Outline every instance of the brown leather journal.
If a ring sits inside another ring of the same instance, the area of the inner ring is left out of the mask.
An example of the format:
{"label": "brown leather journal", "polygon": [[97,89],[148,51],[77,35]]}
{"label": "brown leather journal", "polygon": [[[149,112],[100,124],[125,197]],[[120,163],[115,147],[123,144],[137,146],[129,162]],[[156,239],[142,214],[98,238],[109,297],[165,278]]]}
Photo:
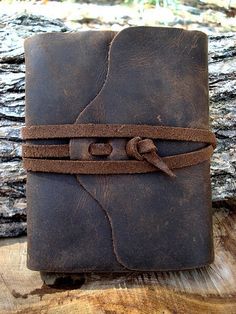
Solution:
{"label": "brown leather journal", "polygon": [[26,126],[22,129],[24,166],[27,170],[28,234],[28,265],[30,269],[49,272],[111,272],[177,270],[200,267],[213,261],[210,159],[216,143],[214,134],[209,130],[207,36],[203,32],[172,28],[146,27],[131,27],[117,33],[109,31],[90,31],[71,33],[49,33],[37,35],[25,40],[26,80]]}

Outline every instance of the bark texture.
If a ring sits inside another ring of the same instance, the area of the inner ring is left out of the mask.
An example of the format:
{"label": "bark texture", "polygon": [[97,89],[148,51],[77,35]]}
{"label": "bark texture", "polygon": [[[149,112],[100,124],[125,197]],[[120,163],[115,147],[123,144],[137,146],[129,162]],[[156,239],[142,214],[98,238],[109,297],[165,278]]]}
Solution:
{"label": "bark texture", "polygon": [[21,147],[20,130],[24,123],[24,106],[25,84],[25,71],[23,43],[24,39],[37,33],[48,32],[62,32],[69,31],[67,27],[59,20],[50,20],[43,17],[28,15],[20,15],[16,17],[6,16],[1,16],[0,41],[1,41],[0,50],[0,149],[0,237],[18,236],[26,233],[26,205],[25,192],[26,174],[21,163]]}
{"label": "bark texture", "polygon": [[[21,163],[21,147],[20,130],[24,123],[24,73],[25,69],[24,62],[23,39],[36,33],[47,32],[61,32],[70,31],[60,20],[50,20],[43,17],[28,15],[20,15],[16,17],[1,16],[0,38],[1,42],[0,49],[0,162],[0,237],[8,237],[21,235],[26,233],[26,206],[25,191],[26,175]],[[217,134],[218,145],[212,160],[212,194],[214,207],[235,207],[236,199],[236,173],[235,169],[236,157],[236,85],[236,49],[235,45],[236,35],[228,33],[209,37],[209,78],[210,100],[210,115],[212,130]]]}

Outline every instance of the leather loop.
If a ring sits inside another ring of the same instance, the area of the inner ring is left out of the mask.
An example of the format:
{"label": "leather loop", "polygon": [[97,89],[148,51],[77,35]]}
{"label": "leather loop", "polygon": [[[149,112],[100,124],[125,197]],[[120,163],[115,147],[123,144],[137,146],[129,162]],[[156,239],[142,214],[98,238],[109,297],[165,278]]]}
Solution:
{"label": "leather loop", "polygon": [[89,146],[89,153],[93,156],[109,156],[111,154],[112,150],[112,146],[108,143],[91,143]]}
{"label": "leather loop", "polygon": [[128,141],[128,143],[126,145],[126,152],[129,157],[132,157],[138,160],[142,160],[144,159],[142,155],[139,153],[138,144],[141,140],[141,137],[135,137]]}

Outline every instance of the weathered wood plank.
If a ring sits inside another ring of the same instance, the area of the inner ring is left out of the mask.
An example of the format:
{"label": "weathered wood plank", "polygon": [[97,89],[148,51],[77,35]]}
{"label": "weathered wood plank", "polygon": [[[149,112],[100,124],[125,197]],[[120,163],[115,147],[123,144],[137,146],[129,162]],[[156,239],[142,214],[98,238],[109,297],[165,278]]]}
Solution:
{"label": "weathered wood plank", "polygon": [[0,314],[13,313],[31,314],[46,313],[129,313],[133,314],[140,313],[202,313],[236,313],[236,216],[236,212],[221,208],[214,216],[215,261],[211,266],[191,271],[150,273],[136,274],[132,272],[126,275],[109,275],[93,274],[74,277],[58,277],[53,287],[48,287],[44,285],[38,272],[29,271],[26,267],[26,237],[0,240],[0,263],[1,267],[0,286]]}

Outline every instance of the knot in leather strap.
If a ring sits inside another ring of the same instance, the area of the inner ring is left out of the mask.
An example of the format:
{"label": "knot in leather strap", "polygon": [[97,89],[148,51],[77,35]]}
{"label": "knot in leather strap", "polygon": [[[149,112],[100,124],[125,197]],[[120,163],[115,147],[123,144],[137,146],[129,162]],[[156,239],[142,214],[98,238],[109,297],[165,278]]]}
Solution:
{"label": "knot in leather strap", "polygon": [[163,160],[157,153],[157,148],[152,139],[141,139],[141,137],[135,137],[133,138],[127,142],[126,148],[126,152],[129,157],[132,157],[138,160],[145,160],[167,174],[171,177],[176,177],[176,176],[167,165]]}

